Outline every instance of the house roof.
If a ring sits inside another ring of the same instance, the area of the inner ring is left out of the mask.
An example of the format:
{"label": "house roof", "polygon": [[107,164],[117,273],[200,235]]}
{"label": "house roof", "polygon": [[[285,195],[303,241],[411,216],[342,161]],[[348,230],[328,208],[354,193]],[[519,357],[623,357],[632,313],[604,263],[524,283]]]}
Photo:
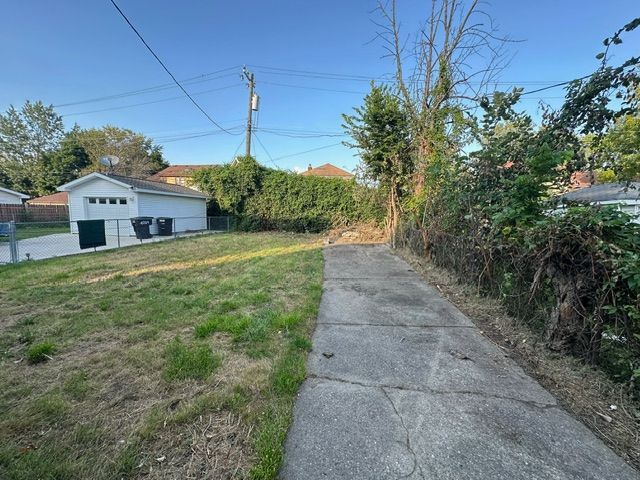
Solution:
{"label": "house roof", "polygon": [[329,163],[324,164],[318,167],[311,168],[301,173],[301,175],[306,176],[338,177],[347,178],[352,178],[354,175],[344,170]]}
{"label": "house roof", "polygon": [[640,182],[631,182],[629,183],[610,183],[593,185],[569,192],[562,195],[561,198],[568,201],[591,202],[622,201],[620,200],[637,201],[640,199]]}
{"label": "house roof", "polygon": [[27,201],[28,204],[33,205],[68,205],[68,192],[58,192],[53,194],[37,197]]}
{"label": "house roof", "polygon": [[143,179],[118,175],[95,172],[58,187],[58,191],[70,191],[78,185],[97,178],[109,181],[122,186],[128,187],[135,191],[147,193],[155,193],[168,195],[183,196],[202,198],[207,198],[207,195],[187,187],[148,179]]}
{"label": "house roof", "polygon": [[214,165],[171,165],[149,177],[149,179],[155,179],[169,177],[178,177],[191,176],[194,171],[213,166]]}
{"label": "house roof", "polygon": [[14,195],[22,199],[26,199],[30,198],[30,196],[4,187],[0,187],[0,191],[10,194]]}

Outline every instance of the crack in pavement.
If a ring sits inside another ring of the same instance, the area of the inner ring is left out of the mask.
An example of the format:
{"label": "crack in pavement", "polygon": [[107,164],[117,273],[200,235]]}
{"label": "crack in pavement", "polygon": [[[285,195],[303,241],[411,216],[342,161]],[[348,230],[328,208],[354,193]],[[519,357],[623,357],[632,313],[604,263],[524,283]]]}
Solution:
{"label": "crack in pavement", "polygon": [[424,479],[424,474],[421,466],[418,461],[417,456],[411,445],[410,433],[408,428],[405,424],[404,420],[392,399],[384,387],[380,387],[380,389],[393,408],[394,412],[398,418],[402,427],[404,430],[406,435],[405,442],[405,446],[412,456],[413,458],[413,466],[412,470],[408,474],[397,477],[400,479],[409,477],[418,469],[420,477]]}
{"label": "crack in pavement", "polygon": [[469,390],[459,390],[447,391],[428,388],[417,388],[412,386],[380,384],[360,382],[353,380],[349,380],[341,378],[314,374],[308,374],[307,378],[312,379],[316,379],[341,383],[349,384],[366,388],[386,388],[391,390],[395,390],[419,393],[435,395],[476,395],[481,397],[502,400],[511,401],[519,403],[542,410],[560,408],[557,403],[544,403],[512,397]]}

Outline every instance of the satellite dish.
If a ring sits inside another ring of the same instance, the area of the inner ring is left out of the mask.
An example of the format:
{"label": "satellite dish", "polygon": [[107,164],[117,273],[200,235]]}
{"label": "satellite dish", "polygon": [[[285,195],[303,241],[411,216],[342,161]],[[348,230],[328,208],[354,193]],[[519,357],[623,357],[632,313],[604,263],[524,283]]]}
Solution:
{"label": "satellite dish", "polygon": [[101,157],[99,161],[101,165],[105,166],[110,169],[111,169],[116,165],[119,163],[119,159],[117,156],[113,155],[106,155],[102,157]]}

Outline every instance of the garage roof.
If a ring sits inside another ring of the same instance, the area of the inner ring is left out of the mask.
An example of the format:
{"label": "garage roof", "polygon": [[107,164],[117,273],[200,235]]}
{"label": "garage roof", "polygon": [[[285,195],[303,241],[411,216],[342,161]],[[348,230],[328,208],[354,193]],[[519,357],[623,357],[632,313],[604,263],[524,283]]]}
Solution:
{"label": "garage roof", "polygon": [[187,187],[150,180],[111,174],[106,174],[95,172],[58,187],[58,191],[68,191],[81,184],[96,178],[110,181],[119,185],[131,188],[134,191],[146,193],[155,193],[167,195],[184,196],[201,198],[206,199],[207,195]]}
{"label": "garage roof", "polygon": [[637,201],[640,196],[640,182],[632,182],[628,183],[616,183],[598,184],[572,191],[562,195],[562,199],[570,201],[587,202],[598,202],[626,200],[633,201]]}

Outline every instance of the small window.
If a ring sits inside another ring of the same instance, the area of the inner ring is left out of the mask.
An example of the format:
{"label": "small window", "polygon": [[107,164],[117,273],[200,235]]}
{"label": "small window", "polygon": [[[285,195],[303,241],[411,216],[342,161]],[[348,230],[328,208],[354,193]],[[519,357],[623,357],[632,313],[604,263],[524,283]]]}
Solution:
{"label": "small window", "polygon": [[89,198],[88,201],[91,204],[95,204],[96,202],[96,198]]}
{"label": "small window", "polygon": [[107,199],[105,198],[100,198],[99,200],[99,204],[106,204]]}
{"label": "small window", "polygon": [[113,198],[110,198],[109,200],[109,204],[114,205],[118,204],[117,203],[117,199]]}
{"label": "small window", "polygon": [[120,206],[121,205],[126,205],[127,203],[127,199],[119,199]]}

